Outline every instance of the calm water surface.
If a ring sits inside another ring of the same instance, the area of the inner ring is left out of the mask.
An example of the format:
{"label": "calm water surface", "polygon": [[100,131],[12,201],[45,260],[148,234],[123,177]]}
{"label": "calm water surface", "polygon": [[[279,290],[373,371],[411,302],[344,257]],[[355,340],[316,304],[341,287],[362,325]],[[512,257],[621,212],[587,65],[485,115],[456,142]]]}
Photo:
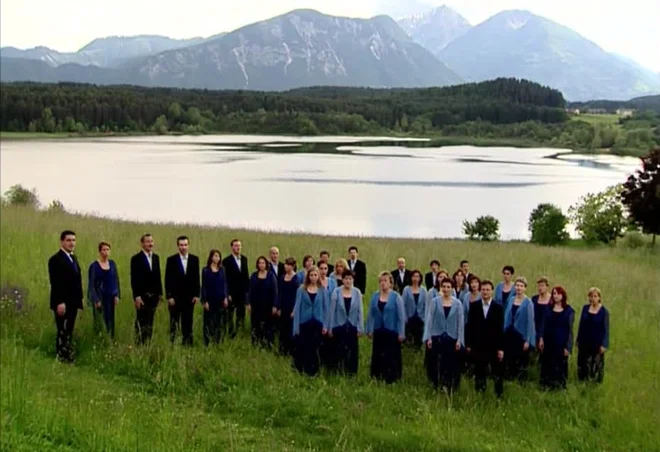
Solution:
{"label": "calm water surface", "polygon": [[3,141],[1,147],[1,188],[4,193],[13,183],[36,188],[43,203],[58,199],[70,210],[138,220],[171,221],[271,230],[304,231],[325,234],[406,237],[461,237],[461,220],[489,214],[500,219],[503,239],[526,238],[529,212],[541,202],[552,202],[565,209],[583,195],[622,181],[638,166],[638,159],[605,156],[559,155],[556,149],[481,148],[467,146],[436,147],[422,140],[396,141],[379,138],[323,137],[303,138],[256,136],[188,136],[37,141]]}

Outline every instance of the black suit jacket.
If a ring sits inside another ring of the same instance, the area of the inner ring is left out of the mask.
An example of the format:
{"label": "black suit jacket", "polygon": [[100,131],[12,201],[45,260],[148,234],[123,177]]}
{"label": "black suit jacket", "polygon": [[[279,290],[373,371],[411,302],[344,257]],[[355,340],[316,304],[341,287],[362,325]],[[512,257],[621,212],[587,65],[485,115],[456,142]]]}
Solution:
{"label": "black suit jacket", "polygon": [[[356,261],[354,269],[352,269],[355,274],[354,282],[354,286],[360,290],[363,295],[366,290],[367,275],[367,271],[366,264],[362,261],[358,259]],[[349,262],[349,269],[350,267],[350,260]]]}
{"label": "black suit jacket", "polygon": [[199,258],[189,253],[186,273],[184,273],[180,255],[178,254],[168,257],[166,264],[165,281],[166,299],[172,298],[177,302],[191,302],[193,298],[200,297],[200,273]]}
{"label": "black suit jacket", "polygon": [[431,290],[434,286],[433,272],[429,272],[425,274],[425,285],[427,289],[427,290]]}
{"label": "black suit jacket", "polygon": [[406,286],[411,285],[411,271],[407,269],[404,270],[404,276],[402,281],[400,275],[398,268],[391,272],[394,282],[394,290],[401,294],[402,294],[403,290]]}
{"label": "black suit jacket", "polygon": [[241,266],[240,271],[233,256],[234,255],[228,255],[222,262],[227,280],[227,284],[229,296],[231,296],[233,300],[245,301],[249,288],[250,277],[247,257],[241,255]]}
{"label": "black suit jacket", "polygon": [[83,309],[83,294],[81,268],[75,255],[73,257],[74,265],[63,250],[59,250],[56,254],[51,257],[48,262],[48,266],[50,285],[50,308],[55,311],[58,305],[64,303],[67,309]]}
{"label": "black suit jacket", "polygon": [[142,297],[144,302],[148,295],[161,297],[163,292],[159,255],[152,253],[152,266],[150,267],[145,252],[141,251],[132,257],[130,263],[131,285],[134,299],[138,297]]}
{"label": "black suit jacket", "polygon": [[[276,279],[279,279],[285,272],[284,263],[280,262],[278,262],[277,266],[277,270]],[[275,273],[273,269],[273,263],[269,261],[268,263],[270,267],[270,271],[274,273],[275,275]]]}
{"label": "black suit jacket", "polygon": [[487,358],[492,358],[495,353],[499,350],[503,350],[504,344],[504,308],[492,299],[488,312],[488,316],[484,319],[483,310],[483,302],[480,300],[475,302],[471,303],[468,316],[468,322],[466,326],[465,337],[466,347],[471,348],[474,355],[478,357]]}

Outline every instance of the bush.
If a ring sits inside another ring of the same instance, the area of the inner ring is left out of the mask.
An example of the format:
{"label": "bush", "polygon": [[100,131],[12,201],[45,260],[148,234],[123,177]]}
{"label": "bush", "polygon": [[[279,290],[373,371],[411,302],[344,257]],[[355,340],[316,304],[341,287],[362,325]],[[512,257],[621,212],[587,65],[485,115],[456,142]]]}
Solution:
{"label": "bush", "polygon": [[569,215],[572,222],[584,241],[591,243],[600,242],[608,244],[615,242],[621,236],[626,225],[623,206],[621,202],[621,186],[617,185],[609,188],[603,192],[596,194],[588,194],[580,199],[576,204],[570,207]]}
{"label": "bush", "polygon": [[632,232],[627,232],[624,236],[622,240],[623,245],[627,248],[634,249],[645,247],[647,245],[647,241],[642,233],[638,231],[630,231]]}
{"label": "bush", "polygon": [[470,240],[493,241],[497,240],[499,237],[499,220],[491,216],[483,216],[477,218],[475,222],[471,223],[466,220],[463,221],[463,232]]}
{"label": "bush", "polygon": [[538,244],[551,246],[561,244],[567,241],[569,237],[566,227],[569,220],[563,213],[559,207],[551,204],[539,204],[531,213],[528,225],[529,230],[531,233],[531,241]]}
{"label": "bush", "polygon": [[8,205],[15,206],[26,206],[36,208],[38,208],[40,204],[36,189],[28,189],[18,184],[10,187],[4,194],[4,200]]}
{"label": "bush", "polygon": [[48,207],[48,211],[55,212],[65,212],[66,210],[63,204],[60,200],[56,199],[50,203]]}

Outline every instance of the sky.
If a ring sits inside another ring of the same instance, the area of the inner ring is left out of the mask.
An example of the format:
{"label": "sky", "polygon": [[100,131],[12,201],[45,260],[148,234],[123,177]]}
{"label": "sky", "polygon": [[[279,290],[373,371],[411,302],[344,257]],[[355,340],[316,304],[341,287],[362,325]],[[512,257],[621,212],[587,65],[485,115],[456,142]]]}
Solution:
{"label": "sky", "polygon": [[425,10],[445,3],[464,16],[474,25],[503,10],[512,9],[525,9],[567,26],[593,41],[606,50],[626,56],[655,71],[660,71],[660,0],[445,0],[283,0],[188,0],[181,2],[162,0],[116,0],[112,2],[96,0],[0,0],[0,45],[26,48],[42,45],[61,51],[76,51],[95,38],[116,35],[159,34],[177,38],[208,36],[272,17],[299,8],[312,8],[327,14],[366,18],[383,12],[395,17]]}

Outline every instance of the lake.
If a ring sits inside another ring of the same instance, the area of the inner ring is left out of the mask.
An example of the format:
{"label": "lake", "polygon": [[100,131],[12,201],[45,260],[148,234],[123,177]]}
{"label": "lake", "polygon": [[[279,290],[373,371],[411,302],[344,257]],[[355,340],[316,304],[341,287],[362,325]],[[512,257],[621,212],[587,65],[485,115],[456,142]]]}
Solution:
{"label": "lake", "polygon": [[530,213],[540,202],[551,202],[565,209],[587,192],[596,192],[623,180],[640,165],[637,158],[581,155],[550,149],[485,148],[468,146],[435,147],[426,140],[393,140],[385,138],[329,137],[304,138],[259,136],[209,135],[56,140],[3,141],[1,145],[1,188],[3,193],[14,183],[36,188],[44,205],[58,198],[68,210],[136,220],[169,221],[279,231],[303,231],[321,234],[399,237],[462,237],[462,220],[488,214],[500,219],[502,239],[528,238],[527,223]]}

